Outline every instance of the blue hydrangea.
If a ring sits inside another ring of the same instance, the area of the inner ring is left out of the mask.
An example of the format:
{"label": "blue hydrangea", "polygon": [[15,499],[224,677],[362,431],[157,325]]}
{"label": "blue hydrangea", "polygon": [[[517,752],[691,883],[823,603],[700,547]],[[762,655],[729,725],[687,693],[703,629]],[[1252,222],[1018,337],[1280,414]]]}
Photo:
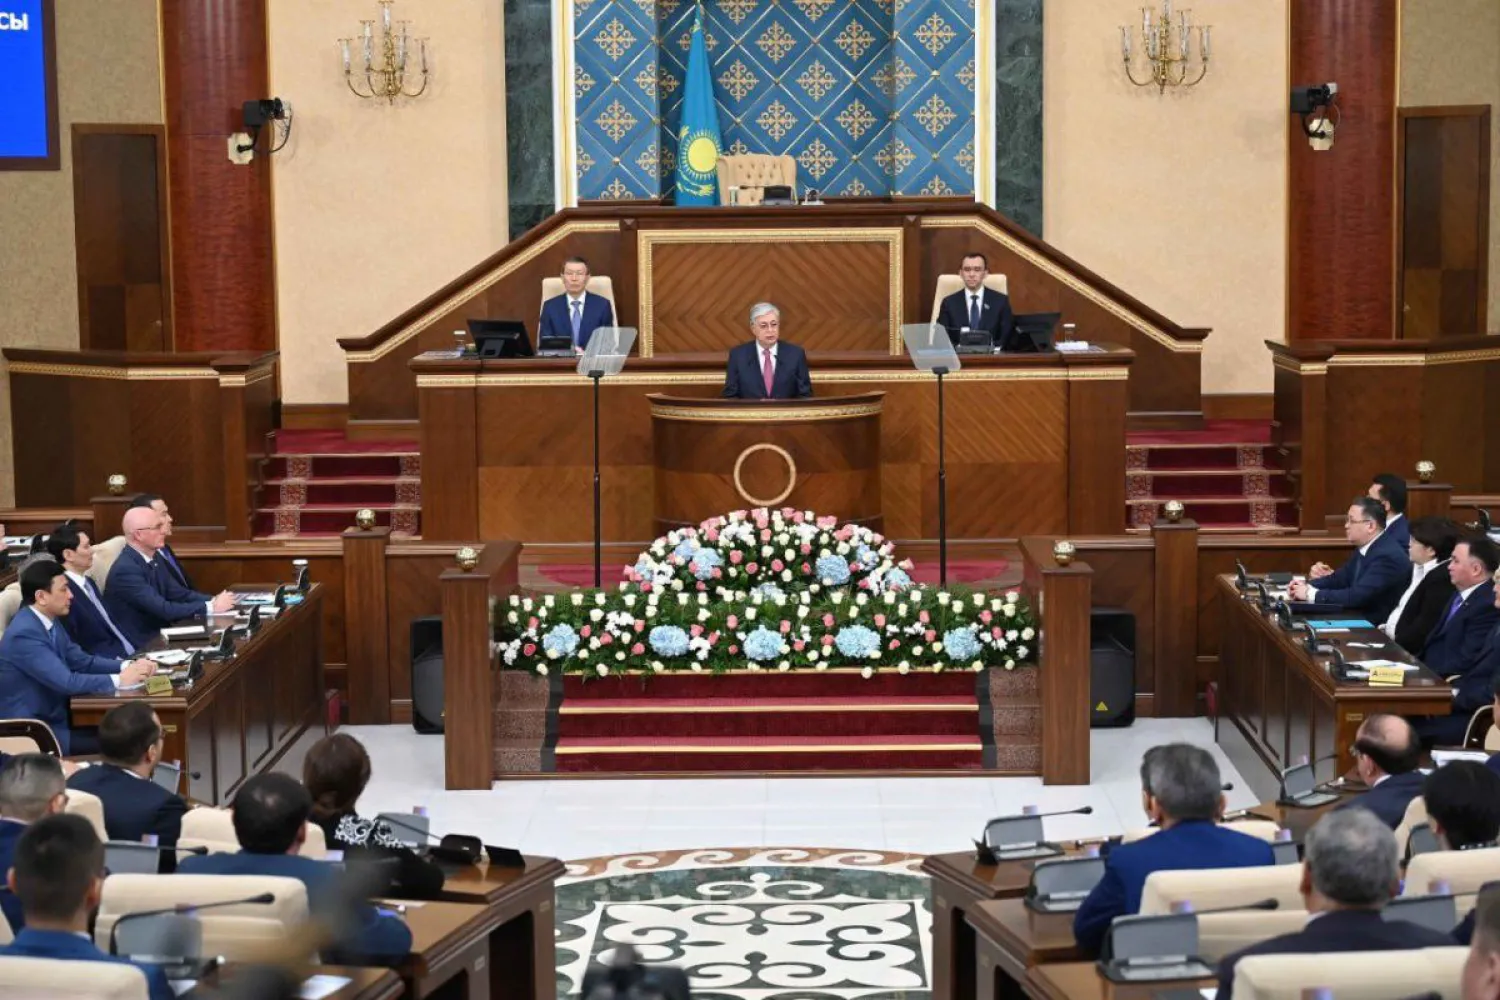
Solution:
{"label": "blue hydrangea", "polygon": [[903,570],[899,568],[893,568],[884,575],[884,586],[886,590],[900,592],[912,587],[912,581],[909,575]]}
{"label": "blue hydrangea", "polygon": [[850,576],[848,563],[841,557],[834,555],[819,557],[814,567],[816,577],[833,585],[838,585],[847,582]]}
{"label": "blue hydrangea", "polygon": [[681,656],[687,653],[689,646],[689,638],[687,632],[678,626],[667,625],[654,627],[648,635],[649,646],[658,656],[671,657]]}
{"label": "blue hydrangea", "polygon": [[879,648],[879,634],[864,625],[852,625],[840,629],[835,636],[835,646],[844,657],[852,659],[866,659]]}
{"label": "blue hydrangea", "polygon": [[679,542],[673,551],[673,554],[683,559],[690,559],[697,549],[697,543],[695,539],[685,538]]}
{"label": "blue hydrangea", "polygon": [[772,660],[781,654],[782,638],[780,634],[764,626],[759,626],[745,637],[743,644],[744,653],[748,659],[762,662]]}
{"label": "blue hydrangea", "polygon": [[874,568],[877,564],[879,560],[879,556],[877,552],[864,544],[859,544],[854,561],[861,569],[866,570]]}
{"label": "blue hydrangea", "polygon": [[722,565],[722,557],[716,549],[708,548],[701,548],[692,555],[691,562],[695,578],[699,580],[708,580],[712,578],[714,570]]}
{"label": "blue hydrangea", "polygon": [[951,629],[945,633],[942,640],[946,654],[950,660],[957,662],[961,661],[965,662],[973,660],[979,655],[981,647],[973,628],[969,627]]}
{"label": "blue hydrangea", "polygon": [[558,656],[567,656],[576,651],[580,641],[579,636],[572,626],[565,624],[558,624],[548,631],[542,638],[542,648],[548,653],[554,653]]}
{"label": "blue hydrangea", "polygon": [[751,592],[752,595],[757,595],[764,601],[773,603],[776,601],[785,597],[784,591],[774,583],[767,582],[754,587]]}

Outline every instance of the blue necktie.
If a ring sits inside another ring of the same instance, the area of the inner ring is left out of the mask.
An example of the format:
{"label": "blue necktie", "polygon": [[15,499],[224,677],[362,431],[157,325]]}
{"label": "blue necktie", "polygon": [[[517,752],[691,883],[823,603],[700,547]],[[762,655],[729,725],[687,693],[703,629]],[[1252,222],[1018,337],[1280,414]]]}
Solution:
{"label": "blue necktie", "polygon": [[52,627],[48,631],[49,639],[54,650],[60,659],[62,658],[62,648],[59,637],[60,627],[54,622]]}
{"label": "blue necktie", "polygon": [[1455,593],[1455,594],[1444,616],[1441,627],[1446,625],[1456,613],[1463,603],[1463,598],[1461,594]]}
{"label": "blue necktie", "polygon": [[88,597],[112,633],[120,644],[126,655],[132,655],[135,651],[132,645],[117,628],[104,607],[92,581],[85,578],[85,592]]}
{"label": "blue necktie", "polygon": [[978,295],[970,295],[970,330],[978,330],[981,328],[980,319],[980,300]]}
{"label": "blue necktie", "polygon": [[575,299],[571,301],[572,310],[571,321],[573,342],[576,347],[580,344],[581,328],[581,317],[582,299]]}

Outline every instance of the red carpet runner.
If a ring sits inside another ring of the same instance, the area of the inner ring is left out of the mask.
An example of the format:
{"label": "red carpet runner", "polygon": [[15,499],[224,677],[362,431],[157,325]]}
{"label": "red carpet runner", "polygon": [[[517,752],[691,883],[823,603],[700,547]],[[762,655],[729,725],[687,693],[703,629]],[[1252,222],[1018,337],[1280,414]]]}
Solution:
{"label": "red carpet runner", "polygon": [[336,536],[354,524],[354,514],[362,507],[372,508],[379,525],[391,527],[395,534],[418,534],[420,527],[420,458],[417,442],[351,440],[336,430],[284,430],[276,432],[274,452],[263,470],[263,483],[258,493],[254,527],[255,537]]}
{"label": "red carpet runner", "polygon": [[1176,499],[1184,504],[1186,516],[1208,531],[1286,531],[1296,524],[1294,503],[1284,470],[1274,467],[1269,424],[1262,421],[1218,420],[1197,431],[1134,432],[1127,435],[1127,484],[1128,526],[1133,530],[1147,530],[1160,514],[1163,503]]}

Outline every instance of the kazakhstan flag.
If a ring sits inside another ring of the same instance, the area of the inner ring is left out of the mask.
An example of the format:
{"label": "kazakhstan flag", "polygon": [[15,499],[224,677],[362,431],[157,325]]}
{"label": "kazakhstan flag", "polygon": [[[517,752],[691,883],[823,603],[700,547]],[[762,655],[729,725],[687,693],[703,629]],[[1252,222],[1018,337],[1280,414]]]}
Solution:
{"label": "kazakhstan flag", "polygon": [[708,55],[702,24],[702,9],[700,4],[693,26],[685,82],[677,161],[675,201],[677,205],[712,205],[717,203],[717,162],[721,153],[721,139]]}

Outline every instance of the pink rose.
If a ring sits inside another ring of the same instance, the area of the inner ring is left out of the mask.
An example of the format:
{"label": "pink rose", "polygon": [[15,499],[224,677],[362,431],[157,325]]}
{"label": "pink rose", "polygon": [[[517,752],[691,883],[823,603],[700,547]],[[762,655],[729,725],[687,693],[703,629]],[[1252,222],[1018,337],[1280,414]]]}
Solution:
{"label": "pink rose", "polygon": [[833,627],[835,622],[834,616],[830,613],[825,613],[822,620],[825,627]]}
{"label": "pink rose", "polygon": [[981,622],[988,625],[992,619],[992,614],[988,609],[981,612],[979,617]]}
{"label": "pink rose", "polygon": [[696,623],[691,625],[689,631],[694,638],[702,636],[704,630],[701,625]]}
{"label": "pink rose", "polygon": [[874,617],[874,622],[878,628],[883,628],[886,626],[887,622],[886,616],[882,614],[876,614]]}
{"label": "pink rose", "polygon": [[891,650],[896,650],[900,644],[898,639],[892,639],[889,643],[888,648]]}
{"label": "pink rose", "polygon": [[726,620],[726,626],[730,628],[736,628],[738,624],[738,619],[736,615],[730,614]]}
{"label": "pink rose", "polygon": [[801,511],[795,511],[792,515],[792,519],[794,523],[801,524],[805,522],[805,514]]}
{"label": "pink rose", "polygon": [[632,646],[630,651],[633,656],[640,656],[645,652],[645,648],[644,644],[637,642]]}
{"label": "pink rose", "polygon": [[580,636],[583,638],[589,638],[592,632],[591,626],[585,624],[579,631]]}
{"label": "pink rose", "polygon": [[611,633],[605,631],[600,634],[599,639],[601,646],[605,646],[610,645],[614,641]]}
{"label": "pink rose", "polygon": [[651,592],[652,588],[652,584],[648,582],[643,582],[640,587],[640,588],[643,593],[647,593]]}
{"label": "pink rose", "polygon": [[767,528],[760,530],[760,538],[762,542],[770,542],[772,532]]}
{"label": "pink rose", "polygon": [[837,524],[837,518],[833,516],[824,516],[816,519],[816,526],[822,529],[833,529]]}
{"label": "pink rose", "polygon": [[997,639],[1001,638],[1002,634],[1002,629],[998,627],[994,627],[991,632],[992,638]]}
{"label": "pink rose", "polygon": [[695,559],[688,564],[688,569],[690,573],[696,575],[698,571],[698,565]]}
{"label": "pink rose", "polygon": [[707,591],[706,583],[702,581],[698,581],[696,584],[696,591]]}
{"label": "pink rose", "polygon": [[793,648],[796,652],[800,652],[804,650],[806,644],[804,640],[799,640],[793,641]]}
{"label": "pink rose", "polygon": [[801,565],[800,570],[802,574],[806,575],[811,573],[811,568],[810,563],[804,562]]}
{"label": "pink rose", "polygon": [[783,562],[779,559],[774,559],[771,565],[771,569],[773,572],[780,573],[784,568]]}
{"label": "pink rose", "polygon": [[824,635],[821,640],[823,646],[831,646],[835,642],[833,635]]}
{"label": "pink rose", "polygon": [[935,641],[937,634],[934,630],[927,630],[924,634],[924,638],[928,643]]}
{"label": "pink rose", "polygon": [[790,621],[784,620],[780,624],[780,633],[785,634],[790,633],[791,625]]}
{"label": "pink rose", "polygon": [[800,551],[802,555],[807,555],[811,553],[812,549],[811,545],[807,543],[803,543],[800,547]]}
{"label": "pink rose", "polygon": [[746,567],[746,572],[751,575],[758,573],[759,568],[757,562],[749,562]]}
{"label": "pink rose", "polygon": [[642,619],[636,619],[633,624],[634,630],[638,632],[643,631],[646,626],[646,622]]}
{"label": "pink rose", "polygon": [[709,634],[707,638],[711,646],[718,642],[720,635],[717,631],[714,631]]}
{"label": "pink rose", "polygon": [[924,610],[919,613],[918,618],[921,623],[925,624],[930,621],[929,613],[925,610]]}
{"label": "pink rose", "polygon": [[523,654],[529,657],[535,654],[537,649],[536,645],[533,643],[526,643],[523,647]]}
{"label": "pink rose", "polygon": [[717,567],[712,570],[712,579],[718,579],[722,578],[722,570]]}
{"label": "pink rose", "polygon": [[729,559],[732,565],[738,565],[742,562],[744,557],[742,551],[735,549],[730,552]]}
{"label": "pink rose", "polygon": [[727,652],[732,655],[737,654],[739,650],[737,645],[732,644],[728,647]]}
{"label": "pink rose", "polygon": [[529,618],[527,626],[528,630],[535,630],[539,623],[537,618],[534,616]]}
{"label": "pink rose", "polygon": [[706,539],[710,542],[715,543],[719,540],[719,532],[714,529],[709,529],[705,534]]}

